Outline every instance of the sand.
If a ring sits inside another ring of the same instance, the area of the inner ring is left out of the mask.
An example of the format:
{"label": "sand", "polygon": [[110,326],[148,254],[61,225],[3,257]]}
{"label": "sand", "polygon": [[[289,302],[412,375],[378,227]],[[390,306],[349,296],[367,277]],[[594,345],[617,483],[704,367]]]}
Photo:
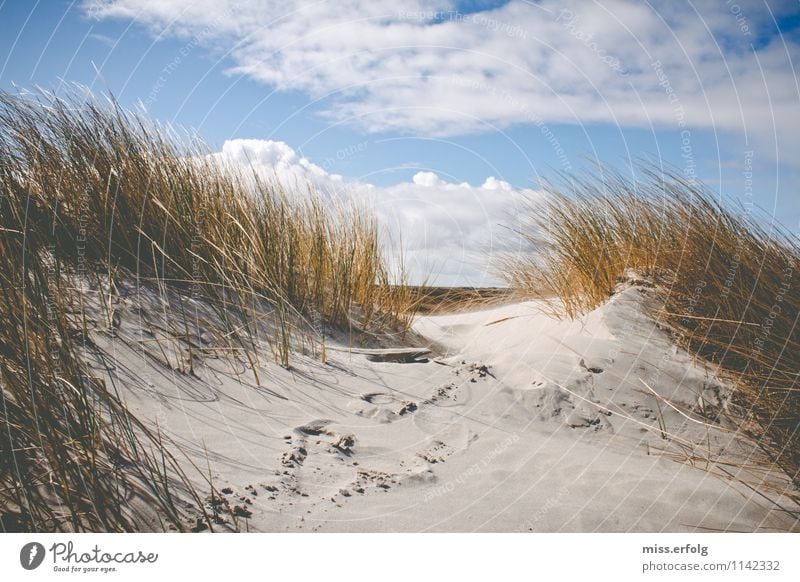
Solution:
{"label": "sand", "polygon": [[[317,345],[292,355],[290,370],[277,365],[265,340],[254,372],[244,359],[232,358],[217,333],[183,320],[174,298],[132,287],[123,292],[117,309],[119,324],[111,333],[99,326],[92,338],[105,357],[87,353],[97,374],[113,381],[133,412],[165,433],[172,450],[204,496],[209,495],[208,474],[222,501],[206,500],[233,512],[219,528],[249,531],[324,531],[328,532],[439,531],[556,532],[768,531],[798,529],[798,523],[776,508],[782,499],[766,485],[787,486],[779,474],[749,468],[759,457],[725,425],[727,388],[712,372],[695,363],[645,311],[651,291],[645,286],[625,285],[604,305],[576,321],[554,319],[535,301],[509,303],[477,311],[418,317],[412,336],[352,347],[342,339],[327,338],[324,364]],[[190,310],[210,318],[208,307],[184,297]],[[200,512],[183,501],[188,523]]]}

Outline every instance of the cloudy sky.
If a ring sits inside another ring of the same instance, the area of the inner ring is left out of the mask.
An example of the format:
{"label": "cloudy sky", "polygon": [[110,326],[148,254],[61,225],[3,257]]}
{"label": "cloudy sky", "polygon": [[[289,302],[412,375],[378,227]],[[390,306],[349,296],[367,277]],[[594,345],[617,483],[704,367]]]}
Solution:
{"label": "cloudy sky", "polygon": [[431,271],[441,284],[492,284],[496,254],[516,248],[511,232],[522,198],[535,198],[538,184],[563,172],[578,172],[601,161],[630,174],[637,159],[668,165],[690,178],[700,179],[733,204],[754,202],[765,221],[777,220],[800,233],[800,155],[800,85],[793,65],[800,60],[800,3],[735,0],[693,1],[430,1],[116,0],[37,1],[5,0],[0,7],[0,88],[13,91],[37,85],[56,90],[73,81],[114,93],[124,105],[142,107],[159,120],[175,122],[197,130],[219,154],[271,168],[284,180],[307,180],[345,195],[369,198],[384,222],[403,232],[403,243],[417,277]]}

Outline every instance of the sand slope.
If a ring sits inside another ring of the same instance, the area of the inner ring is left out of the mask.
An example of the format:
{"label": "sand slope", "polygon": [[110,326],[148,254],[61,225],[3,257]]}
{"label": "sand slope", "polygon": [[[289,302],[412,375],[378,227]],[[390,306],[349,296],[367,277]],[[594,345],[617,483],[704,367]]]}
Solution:
{"label": "sand slope", "polygon": [[[726,387],[691,361],[643,311],[650,290],[630,285],[621,289],[608,303],[577,321],[558,321],[542,313],[535,302],[509,304],[481,311],[419,318],[414,330],[431,343],[433,353],[417,347],[351,349],[342,343],[327,346],[327,363],[296,353],[289,371],[275,365],[266,344],[256,372],[224,355],[215,334],[182,323],[171,303],[139,290],[122,298],[121,323],[114,333],[98,332],[93,337],[99,351],[87,354],[98,373],[112,379],[134,412],[160,426],[202,491],[209,487],[192,463],[208,472],[223,500],[208,500],[208,509],[223,505],[238,515],[239,530],[262,531],[660,531],[792,529],[798,525],[750,488],[725,478],[711,464],[678,462],[679,456],[691,453],[747,463],[753,451],[723,430],[710,430],[698,421],[725,409]],[[726,467],[752,484],[780,477]],[[178,340],[170,326],[188,329]],[[198,509],[184,505],[190,519]],[[235,526],[228,515],[223,529]]]}

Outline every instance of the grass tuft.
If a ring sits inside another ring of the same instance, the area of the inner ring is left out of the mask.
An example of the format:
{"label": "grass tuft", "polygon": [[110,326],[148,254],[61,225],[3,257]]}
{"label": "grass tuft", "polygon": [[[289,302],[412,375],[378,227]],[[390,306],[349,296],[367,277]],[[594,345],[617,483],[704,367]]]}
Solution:
{"label": "grass tuft", "polygon": [[673,173],[664,175],[645,167],[643,180],[633,181],[611,173],[568,180],[563,188],[548,186],[546,199],[529,204],[524,235],[540,252],[508,260],[502,269],[512,288],[545,299],[557,315],[572,317],[598,306],[613,294],[620,281],[633,278],[655,286],[658,306],[654,315],[691,353],[712,364],[734,387],[740,431],[754,440],[796,485],[800,486],[800,327],[800,248],[797,237],[778,226],[765,227],[746,209],[733,211],[704,188]]}
{"label": "grass tuft", "polygon": [[[19,96],[0,91],[0,388],[0,524],[3,530],[76,530],[115,531],[147,528],[146,517],[129,509],[131,490],[147,500],[139,505],[177,529],[183,528],[173,501],[176,486],[192,491],[160,435],[149,430],[128,411],[113,387],[91,373],[82,356],[98,330],[91,327],[85,304],[85,283],[98,292],[106,315],[100,330],[113,336],[120,324],[116,286],[126,276],[166,297],[171,290],[203,300],[216,309],[225,325],[224,336],[244,354],[257,377],[259,343],[270,343],[277,363],[289,368],[293,337],[310,327],[407,328],[414,313],[409,293],[392,276],[381,253],[376,222],[364,209],[352,205],[336,204],[313,192],[293,193],[244,169],[225,166],[203,146],[183,140],[144,117],[123,109],[112,99],[100,100],[78,88],[64,98],[44,92]],[[265,337],[258,324],[266,312],[274,317],[275,337]],[[179,372],[193,373],[191,348],[186,363],[176,362]]]}

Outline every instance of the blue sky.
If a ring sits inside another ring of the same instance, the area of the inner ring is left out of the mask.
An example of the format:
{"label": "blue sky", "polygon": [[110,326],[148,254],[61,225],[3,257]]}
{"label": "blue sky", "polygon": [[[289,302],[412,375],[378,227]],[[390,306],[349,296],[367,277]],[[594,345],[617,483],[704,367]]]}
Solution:
{"label": "blue sky", "polygon": [[[599,161],[629,172],[633,160],[649,159],[698,178],[733,201],[751,201],[763,208],[763,220],[776,219],[800,233],[799,169],[800,91],[793,64],[800,58],[800,11],[796,2],[554,2],[426,1],[414,2],[302,2],[195,0],[125,0],[37,1],[5,0],[0,6],[0,88],[11,91],[38,86],[59,91],[70,81],[87,85],[97,92],[112,91],[124,106],[142,104],[153,117],[193,128],[217,151],[229,143],[237,155],[294,170],[312,167],[320,182],[353,183],[379,201],[393,201],[392,215],[425,222],[420,205],[432,210],[418,254],[446,250],[431,266],[449,263],[440,282],[489,283],[485,244],[498,245],[499,231],[479,247],[471,242],[483,224],[493,229],[515,208],[501,193],[535,188],[539,178],[552,178],[560,170],[579,171]],[[481,189],[490,176],[503,187]],[[752,197],[745,181],[752,161]],[[455,241],[433,236],[446,230]],[[463,209],[475,206],[474,221]],[[241,153],[244,142],[254,151]]]}

